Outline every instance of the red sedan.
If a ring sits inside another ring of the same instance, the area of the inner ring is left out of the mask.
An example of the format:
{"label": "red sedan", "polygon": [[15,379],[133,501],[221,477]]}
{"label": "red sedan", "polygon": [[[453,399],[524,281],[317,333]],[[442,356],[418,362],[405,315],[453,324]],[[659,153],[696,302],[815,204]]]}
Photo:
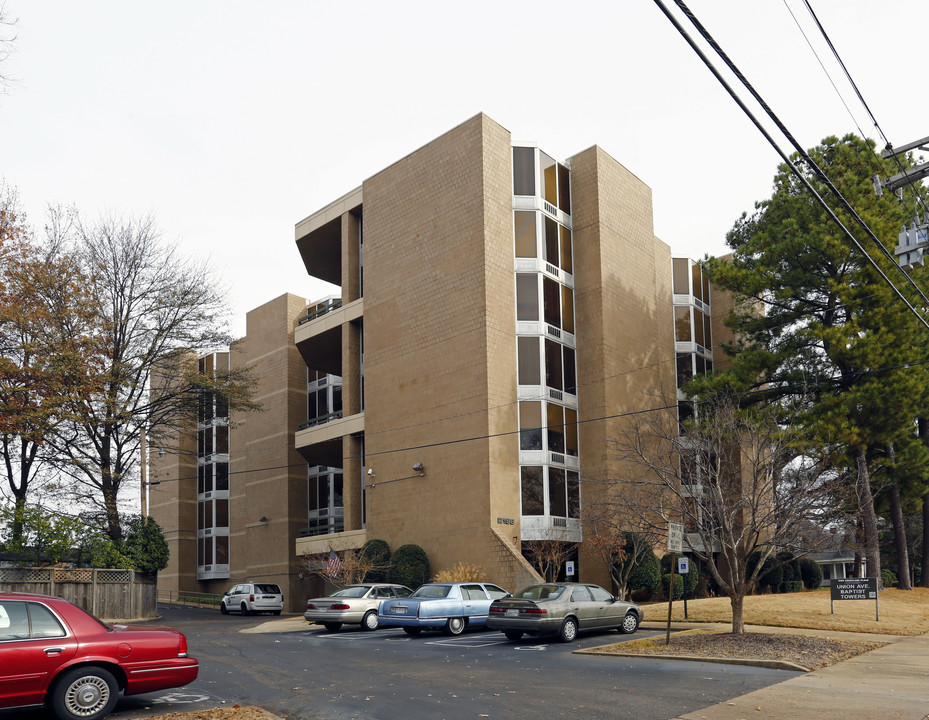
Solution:
{"label": "red sedan", "polygon": [[113,710],[120,693],[132,695],[187,685],[198,677],[198,662],[187,654],[187,640],[183,634],[170,628],[134,625],[107,625],[73,604],[60,598],[22,593],[0,592],[0,709],[46,704],[62,720],[98,720]]}

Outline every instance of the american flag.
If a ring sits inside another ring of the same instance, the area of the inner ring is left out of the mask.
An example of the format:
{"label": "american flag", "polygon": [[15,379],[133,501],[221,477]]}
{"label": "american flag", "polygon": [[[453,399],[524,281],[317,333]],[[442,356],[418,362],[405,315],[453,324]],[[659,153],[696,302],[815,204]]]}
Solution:
{"label": "american flag", "polygon": [[335,577],[339,574],[342,564],[340,557],[331,549],[330,549],[327,566],[327,575],[330,577]]}

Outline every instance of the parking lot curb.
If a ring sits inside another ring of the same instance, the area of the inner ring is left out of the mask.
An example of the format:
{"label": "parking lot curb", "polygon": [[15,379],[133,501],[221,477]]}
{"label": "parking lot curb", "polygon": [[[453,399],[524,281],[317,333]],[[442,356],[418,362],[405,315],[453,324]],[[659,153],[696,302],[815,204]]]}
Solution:
{"label": "parking lot curb", "polygon": [[574,654],[586,654],[602,656],[635,658],[648,660],[653,659],[691,661],[759,667],[773,669],[797,671],[807,673],[811,669],[787,661],[767,660],[744,658],[732,658],[655,654],[612,652],[595,648],[574,650]]}

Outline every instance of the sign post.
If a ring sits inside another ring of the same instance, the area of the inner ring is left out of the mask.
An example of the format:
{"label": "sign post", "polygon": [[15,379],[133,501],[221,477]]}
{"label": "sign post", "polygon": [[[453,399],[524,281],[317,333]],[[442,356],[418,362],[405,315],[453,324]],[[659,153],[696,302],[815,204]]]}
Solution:
{"label": "sign post", "polygon": [[875,603],[876,621],[879,621],[879,603],[878,582],[877,578],[853,578],[849,579],[832,579],[830,585],[830,596],[831,614],[834,614],[834,601],[839,600],[869,600],[873,599]]}
{"label": "sign post", "polygon": [[688,620],[687,593],[687,578],[685,577],[689,572],[689,558],[683,556],[677,559],[678,569],[678,573],[682,576],[683,582],[684,617]]}
{"label": "sign post", "polygon": [[682,552],[683,542],[683,524],[669,521],[668,526],[668,540],[667,549],[671,554],[671,568],[668,591],[669,597],[668,615],[666,635],[666,645],[670,644],[670,634],[673,600],[673,593],[675,572],[676,554]]}

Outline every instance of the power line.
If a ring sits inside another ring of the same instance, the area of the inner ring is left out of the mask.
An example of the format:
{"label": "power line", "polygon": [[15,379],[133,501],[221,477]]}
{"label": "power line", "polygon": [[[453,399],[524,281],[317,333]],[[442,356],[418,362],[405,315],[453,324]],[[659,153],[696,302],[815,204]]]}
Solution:
{"label": "power line", "polygon": [[[928,330],[929,322],[918,312],[825,201],[809,180],[796,166],[720,73],[713,63],[698,46],[662,0],[654,0],[658,6],[715,77],[770,144],[794,174],[802,183],[831,219],[842,231],[895,294]],[[830,190],[849,213],[915,289],[929,307],[929,300],[889,254],[883,245],[825,174],[796,141],[784,125],[693,14],[682,0],[675,0],[677,5],[707,42],[748,90],[814,173]]]}

